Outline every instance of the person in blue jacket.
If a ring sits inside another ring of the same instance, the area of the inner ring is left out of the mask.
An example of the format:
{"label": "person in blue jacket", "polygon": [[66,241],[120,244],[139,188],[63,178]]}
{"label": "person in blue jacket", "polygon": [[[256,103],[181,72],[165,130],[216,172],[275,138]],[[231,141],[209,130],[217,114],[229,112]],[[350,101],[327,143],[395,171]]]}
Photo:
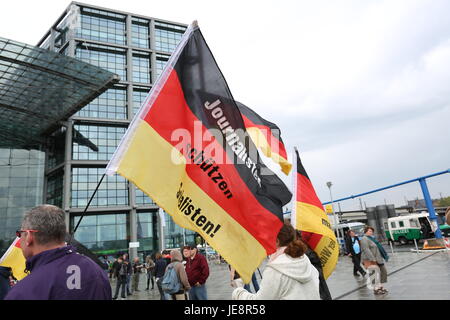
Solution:
{"label": "person in blue jacket", "polygon": [[26,259],[26,269],[30,272],[27,276],[18,282],[8,293],[4,300],[112,300],[111,287],[106,274],[98,265],[89,258],[77,253],[74,247],[66,244],[65,240],[66,232],[64,213],[60,208],[50,205],[41,205],[32,209],[25,214],[21,228],[15,233],[20,239],[21,248]]}

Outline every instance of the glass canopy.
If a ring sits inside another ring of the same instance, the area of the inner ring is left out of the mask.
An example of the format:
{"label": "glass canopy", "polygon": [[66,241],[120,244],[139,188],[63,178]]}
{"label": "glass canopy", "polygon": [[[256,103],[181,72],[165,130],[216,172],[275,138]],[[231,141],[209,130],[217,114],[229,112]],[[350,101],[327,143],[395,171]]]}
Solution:
{"label": "glass canopy", "polygon": [[106,70],[67,56],[44,49],[21,43],[0,37],[0,148],[33,148],[45,141],[45,137],[60,125],[60,121],[66,120],[114,84],[120,80],[119,76]]}

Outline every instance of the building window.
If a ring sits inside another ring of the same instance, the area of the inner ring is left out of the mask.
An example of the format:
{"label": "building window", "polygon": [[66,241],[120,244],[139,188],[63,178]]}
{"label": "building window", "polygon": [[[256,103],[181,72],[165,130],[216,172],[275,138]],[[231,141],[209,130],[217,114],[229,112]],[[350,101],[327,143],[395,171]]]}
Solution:
{"label": "building window", "polygon": [[194,243],[195,239],[196,232],[190,230],[184,229],[177,225],[173,220],[171,216],[166,213],[164,213],[166,225],[164,228],[164,239],[165,249],[176,248],[182,248],[185,244]]}
{"label": "building window", "polygon": [[61,127],[52,134],[51,133],[50,140],[51,142],[47,150],[48,157],[47,164],[47,169],[51,169],[64,162],[65,158],[65,139],[66,129],[65,127]]}
{"label": "building window", "polygon": [[126,53],[125,49],[99,45],[89,44],[84,42],[77,44],[75,56],[79,59],[83,61],[105,69],[111,72],[115,73],[120,76],[121,80],[126,81]]}
{"label": "building window", "polygon": [[151,83],[150,68],[150,55],[148,54],[139,54],[133,53],[133,82],[144,83]]}
{"label": "building window", "polygon": [[80,25],[81,28],[77,29],[77,37],[97,41],[117,44],[122,45],[126,45],[126,36],[125,31],[126,25],[125,20],[125,16],[110,17],[106,17],[98,13],[92,13],[84,12],[81,14]]}
{"label": "building window", "polygon": [[96,118],[115,119],[127,119],[127,96],[125,87],[117,87],[115,88],[111,88],[106,91],[87,105],[75,115],[82,117]]}
{"label": "building window", "polygon": [[149,22],[150,21],[141,19],[135,18],[133,18],[132,23],[132,46],[137,47],[144,48],[148,49],[149,47]]}
{"label": "building window", "polygon": [[155,46],[156,50],[172,53],[182,37],[186,29],[185,27],[165,23],[157,22],[155,24]]}
{"label": "building window", "polygon": [[57,206],[61,208],[63,207],[63,178],[64,174],[63,170],[58,170],[58,171],[49,175],[47,179],[47,189],[46,202],[47,204],[51,204]]}
{"label": "building window", "polygon": [[[105,173],[105,168],[80,168],[74,167],[72,170],[71,206],[72,207],[85,207],[89,199],[93,193],[101,177]],[[128,194],[127,181],[119,175],[105,177],[90,205],[90,207],[121,206],[128,205]]]}
{"label": "building window", "polygon": [[37,205],[42,203],[44,191],[43,187],[44,177],[44,171],[45,153],[40,151],[34,150],[8,149],[0,149],[0,258],[2,252],[7,249],[15,237],[15,231],[20,227],[24,213],[28,210]]}
{"label": "building window", "polygon": [[155,205],[155,204],[151,198],[147,196],[144,192],[137,188],[135,193],[136,197],[136,204],[139,205]]}
{"label": "building window", "polygon": [[134,89],[133,92],[133,115],[135,115],[139,110],[147,96],[149,91],[149,89]]}
{"label": "building window", "polygon": [[[127,232],[129,223],[126,214],[109,214],[105,214],[84,216],[75,234],[75,239],[95,253],[104,255],[121,253],[122,252],[127,252],[128,248],[128,232]],[[80,218],[80,216],[73,217],[72,229],[76,226]]]}
{"label": "building window", "polygon": [[156,56],[156,68],[158,77],[161,74],[165,67],[169,59],[169,56],[158,54]]}
{"label": "building window", "polygon": [[73,128],[98,148],[98,151],[93,150],[89,143],[83,141],[86,139],[75,139],[76,135],[74,133],[73,146],[73,160],[109,160],[115,151],[126,130],[126,127],[103,126],[99,125],[93,125],[75,124]]}

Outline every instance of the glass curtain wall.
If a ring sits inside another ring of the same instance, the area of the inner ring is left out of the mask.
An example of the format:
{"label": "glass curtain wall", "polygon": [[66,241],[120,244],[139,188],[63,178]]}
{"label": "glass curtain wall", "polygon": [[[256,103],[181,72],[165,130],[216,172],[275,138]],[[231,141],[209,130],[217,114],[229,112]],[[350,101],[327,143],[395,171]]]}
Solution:
{"label": "glass curtain wall", "polygon": [[[72,138],[70,148],[66,148],[67,138],[65,131],[55,134],[59,143],[50,156],[47,177],[47,201],[55,204],[66,205],[71,214],[71,228],[76,224],[80,211],[84,208],[103,174],[106,166],[133,117],[142,104],[156,79],[160,74],[187,27],[176,23],[163,22],[156,19],[79,4],[72,4],[76,9],[77,17],[72,17],[74,32],[65,32],[58,45],[60,53],[72,55],[81,60],[119,74],[121,81],[88,104],[71,118],[73,125],[70,134]],[[104,179],[90,206],[87,215],[82,221],[76,236],[77,240],[99,253],[128,250],[127,245],[131,238],[130,215],[136,214],[137,224],[137,237],[140,244],[139,253],[154,252],[159,246],[157,205],[140,190],[119,175]],[[181,228],[167,228],[166,239],[172,239],[172,231],[177,240],[173,244],[178,244]],[[63,175],[67,170],[72,173],[69,179]],[[51,47],[47,39],[43,45]],[[116,209],[117,213],[110,213]]]}

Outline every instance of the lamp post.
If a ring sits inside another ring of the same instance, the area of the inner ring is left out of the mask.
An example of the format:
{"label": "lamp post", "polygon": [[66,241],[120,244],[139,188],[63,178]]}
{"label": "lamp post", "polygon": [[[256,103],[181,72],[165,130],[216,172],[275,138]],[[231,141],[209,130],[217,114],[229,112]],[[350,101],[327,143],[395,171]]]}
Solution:
{"label": "lamp post", "polygon": [[331,190],[332,182],[327,182],[326,184],[329,189],[331,202],[332,208],[333,217],[336,230],[337,238],[339,245],[341,251],[341,235],[340,230],[338,227],[338,225],[339,223],[335,213],[333,199]]}

